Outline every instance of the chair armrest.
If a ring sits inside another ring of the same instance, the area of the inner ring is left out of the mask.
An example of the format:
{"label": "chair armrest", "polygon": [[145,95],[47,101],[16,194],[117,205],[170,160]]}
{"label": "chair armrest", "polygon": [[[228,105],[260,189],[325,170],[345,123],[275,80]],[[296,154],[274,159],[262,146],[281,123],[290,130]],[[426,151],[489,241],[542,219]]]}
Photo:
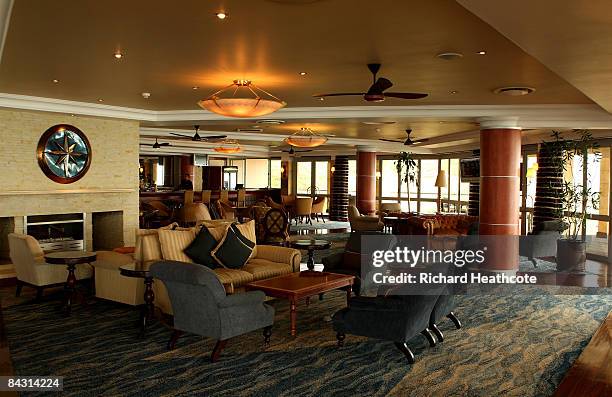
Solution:
{"label": "chair armrest", "polygon": [[337,268],[342,262],[344,253],[342,252],[337,252],[321,259],[324,266],[324,270],[331,270]]}
{"label": "chair armrest", "polygon": [[406,305],[402,300],[377,296],[378,297],[361,296],[358,296],[350,298],[349,305],[350,310],[371,311],[402,311]]}
{"label": "chair armrest", "polygon": [[229,295],[219,302],[218,306],[221,308],[225,308],[238,306],[253,305],[262,304],[265,299],[265,293],[261,291],[248,291],[250,292]]}
{"label": "chair armrest", "polygon": [[356,219],[359,221],[370,222],[377,223],[380,221],[380,217],[376,216],[369,216],[363,215]]}
{"label": "chair armrest", "polygon": [[263,259],[278,263],[284,263],[292,265],[293,272],[296,272],[300,270],[301,255],[300,251],[295,249],[284,247],[265,245],[257,245],[257,253],[256,258]]}
{"label": "chair armrest", "polygon": [[123,254],[111,251],[96,251],[96,261],[91,264],[95,267],[98,267],[110,269],[117,269],[121,266],[127,264],[132,263],[135,261],[132,255],[127,254]]}

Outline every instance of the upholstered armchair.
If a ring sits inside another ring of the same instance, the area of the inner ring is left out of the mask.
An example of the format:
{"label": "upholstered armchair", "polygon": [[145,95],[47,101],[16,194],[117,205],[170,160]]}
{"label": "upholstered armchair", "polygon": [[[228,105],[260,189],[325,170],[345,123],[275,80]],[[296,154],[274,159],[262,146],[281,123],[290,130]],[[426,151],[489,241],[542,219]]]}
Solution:
{"label": "upholstered armchair", "polygon": [[350,205],[348,208],[348,216],[352,232],[353,231],[382,231],[384,227],[384,223],[376,216],[365,216],[360,214],[358,209],[354,206]]}
{"label": "upholstered armchair", "polygon": [[406,357],[409,363],[414,363],[414,354],[406,343],[419,333],[426,337],[431,346],[435,345],[435,340],[431,332],[428,328],[431,314],[439,295],[427,295],[411,296],[402,296],[354,297],[349,300],[349,306],[333,314],[333,326],[337,334],[338,345],[343,346],[346,334],[350,334],[392,341],[395,345]]}
{"label": "upholstered armchair", "polygon": [[262,291],[255,291],[234,295],[226,295],[224,288],[215,273],[207,267],[195,264],[167,261],[161,261],[152,265],[149,272],[153,277],[162,281],[166,286],[174,311],[174,331],[168,344],[169,351],[174,348],[178,339],[183,332],[188,332],[216,339],[218,339],[211,356],[211,362],[217,361],[223,349],[230,338],[263,328],[265,343],[269,343],[274,316],[274,308],[264,303],[265,295]]}
{"label": "upholstered armchair", "polygon": [[401,204],[396,202],[394,203],[381,203],[379,208],[379,212],[383,214],[396,213],[402,213]]}
{"label": "upholstered armchair", "polygon": [[196,224],[201,221],[206,220],[210,220],[212,219],[209,211],[205,204],[201,203],[193,203],[189,204],[185,204],[179,211],[178,214],[178,218],[182,224],[187,225],[192,225]]}
{"label": "upholstered armchair", "polygon": [[315,217],[318,222],[319,220],[319,215],[324,224],[325,222],[323,215],[327,202],[327,197],[321,196],[314,198],[314,200],[312,206],[312,210],[311,210]]}
{"label": "upholstered armchair", "polygon": [[267,211],[262,221],[263,235],[262,240],[263,244],[284,244],[289,238],[289,221],[284,211],[273,208]]}
{"label": "upholstered armchair", "polygon": [[[17,283],[16,296],[20,295],[23,285],[28,285],[37,289],[36,301],[42,299],[43,289],[46,287],[64,284],[67,278],[67,270],[66,266],[45,263],[44,253],[37,240],[33,236],[11,233],[8,236],[10,255],[11,260],[15,268],[17,276]],[[90,265],[86,264],[77,264],[75,272],[77,280],[89,279],[92,275],[92,269]]]}
{"label": "upholstered armchair", "polygon": [[534,267],[537,267],[537,262],[536,258],[549,257],[556,257],[557,251],[557,240],[561,238],[561,232],[566,229],[567,225],[562,222],[553,220],[554,221],[544,221],[536,225],[533,230],[528,236],[519,237],[519,252],[521,256],[525,256],[533,263]]}
{"label": "upholstered armchair", "polygon": [[305,222],[312,225],[312,221],[311,216],[312,211],[313,197],[299,197],[295,199],[295,203],[293,209],[293,215],[295,218],[297,224],[299,219],[300,223],[304,222],[304,218],[306,218]]}
{"label": "upholstered armchair", "polygon": [[219,214],[222,218],[227,220],[231,220],[235,219],[236,215],[235,208],[231,207],[227,202],[221,200],[221,199],[216,201],[217,209],[219,213]]}

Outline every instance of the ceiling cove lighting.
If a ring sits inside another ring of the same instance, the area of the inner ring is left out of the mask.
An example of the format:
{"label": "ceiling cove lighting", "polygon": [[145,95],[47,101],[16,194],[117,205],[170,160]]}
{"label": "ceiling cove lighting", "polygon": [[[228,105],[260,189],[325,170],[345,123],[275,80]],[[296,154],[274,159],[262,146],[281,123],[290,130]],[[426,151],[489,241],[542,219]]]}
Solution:
{"label": "ceiling cove lighting", "polygon": [[301,128],[299,131],[284,139],[284,141],[288,144],[295,147],[300,147],[309,148],[321,146],[327,142],[328,138],[317,134],[309,128]]}
{"label": "ceiling cove lighting", "polygon": [[263,89],[257,87],[249,80],[234,80],[233,84],[229,85],[198,102],[199,106],[214,113],[230,117],[243,118],[260,117],[274,112],[286,106],[286,103]]}
{"label": "ceiling cove lighting", "polygon": [[215,16],[219,19],[222,20],[226,19],[229,15],[227,13],[223,12],[217,12],[216,14],[215,12]]}
{"label": "ceiling cove lighting", "polygon": [[228,154],[233,154],[241,152],[242,150],[237,140],[224,140],[221,144],[221,145],[213,148],[214,151],[219,153]]}

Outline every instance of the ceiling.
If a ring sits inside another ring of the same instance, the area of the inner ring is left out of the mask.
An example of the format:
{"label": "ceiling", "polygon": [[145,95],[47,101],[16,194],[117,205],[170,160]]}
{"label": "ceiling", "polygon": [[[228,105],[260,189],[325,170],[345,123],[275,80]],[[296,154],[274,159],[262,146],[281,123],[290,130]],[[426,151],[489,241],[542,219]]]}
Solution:
{"label": "ceiling", "polygon": [[[331,153],[375,143],[378,150],[392,152],[405,148],[399,144],[378,144],[378,138],[403,138],[406,127],[413,130],[412,139],[431,138],[419,148],[433,152],[478,146],[478,117],[521,112],[522,126],[545,131],[550,128],[612,128],[612,116],[598,108],[612,109],[612,92],[608,88],[612,73],[612,17],[606,0],[497,0],[494,8],[485,0],[182,0],[179,6],[163,0],[72,0],[36,1],[14,0],[5,41],[0,43],[0,106],[12,106],[13,97],[4,104],[2,96],[21,95],[52,99],[54,111],[119,118],[127,114],[141,121],[142,143],[152,143],[156,137],[174,142],[174,151],[196,152],[209,145],[171,138],[169,132],[192,131],[193,124],[201,124],[201,132],[222,132],[239,139],[249,151],[263,152],[303,126],[333,136],[324,150]],[[218,117],[198,108],[196,102],[236,79],[248,79],[289,103],[287,108],[267,117],[286,121],[280,125],[258,125],[256,121]],[[417,100],[388,99],[380,104],[366,103],[358,97],[335,97],[320,101],[311,96],[316,93],[365,91],[372,82],[366,63],[382,62],[380,74],[394,82],[393,91],[429,92],[429,97]],[[528,86],[537,89],[532,95],[517,97],[497,95],[492,90],[504,86]],[[462,53],[464,57],[451,61],[439,59],[436,54],[449,51]],[[236,129],[262,127],[263,132],[239,133]],[[230,17],[220,21],[214,13],[226,11]],[[392,121],[389,125],[365,124],[375,122]],[[0,12],[6,4],[12,0],[0,0]],[[149,99],[142,98],[143,91],[151,94]],[[124,55],[116,60],[116,51]],[[28,105],[23,108],[42,110]]]}
{"label": "ceiling", "polygon": [[[275,1],[267,0],[180,1],[180,7],[163,0],[56,0],[48,1],[15,1],[0,70],[0,91],[13,93],[90,102],[102,99],[107,104],[156,110],[195,109],[197,100],[239,78],[249,79],[287,102],[289,107],[363,105],[360,97],[330,98],[321,102],[311,97],[314,93],[367,90],[372,80],[365,63],[378,61],[383,64],[380,74],[396,83],[392,90],[430,93],[428,98],[411,101],[388,99],[384,105],[439,104],[592,103],[588,98],[484,22],[454,1],[378,0]],[[506,85],[524,85],[536,87],[536,94],[520,98],[495,95],[491,90]],[[462,59],[451,61],[437,59],[436,53],[455,50],[464,54]],[[222,21],[213,14],[224,8],[230,17]],[[113,55],[119,49],[125,56],[118,61]],[[142,99],[141,92],[152,93],[149,99]],[[477,54],[480,49],[488,52],[483,56]],[[303,77],[298,74],[302,71],[309,73]]]}

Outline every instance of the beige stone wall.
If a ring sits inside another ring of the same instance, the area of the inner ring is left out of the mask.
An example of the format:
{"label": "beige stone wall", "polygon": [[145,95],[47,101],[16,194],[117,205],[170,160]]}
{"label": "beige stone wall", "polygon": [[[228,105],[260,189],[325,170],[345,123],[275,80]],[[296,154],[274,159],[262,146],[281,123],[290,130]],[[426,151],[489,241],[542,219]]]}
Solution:
{"label": "beige stone wall", "polygon": [[[103,118],[83,117],[51,113],[0,109],[0,135],[2,139],[0,150],[0,217],[16,216],[15,227],[17,231],[23,230],[23,222],[18,219],[25,215],[82,212],[88,213],[89,225],[91,225],[91,213],[105,211],[123,211],[123,239],[126,245],[134,245],[135,230],[138,226],[138,186],[139,126],[137,122]],[[39,168],[36,157],[36,150],[39,139],[47,128],[60,123],[72,124],[85,133],[92,146],[92,160],[88,173],[77,182],[66,185],[56,183],[47,178]],[[86,232],[86,242],[91,243],[91,229]]]}

